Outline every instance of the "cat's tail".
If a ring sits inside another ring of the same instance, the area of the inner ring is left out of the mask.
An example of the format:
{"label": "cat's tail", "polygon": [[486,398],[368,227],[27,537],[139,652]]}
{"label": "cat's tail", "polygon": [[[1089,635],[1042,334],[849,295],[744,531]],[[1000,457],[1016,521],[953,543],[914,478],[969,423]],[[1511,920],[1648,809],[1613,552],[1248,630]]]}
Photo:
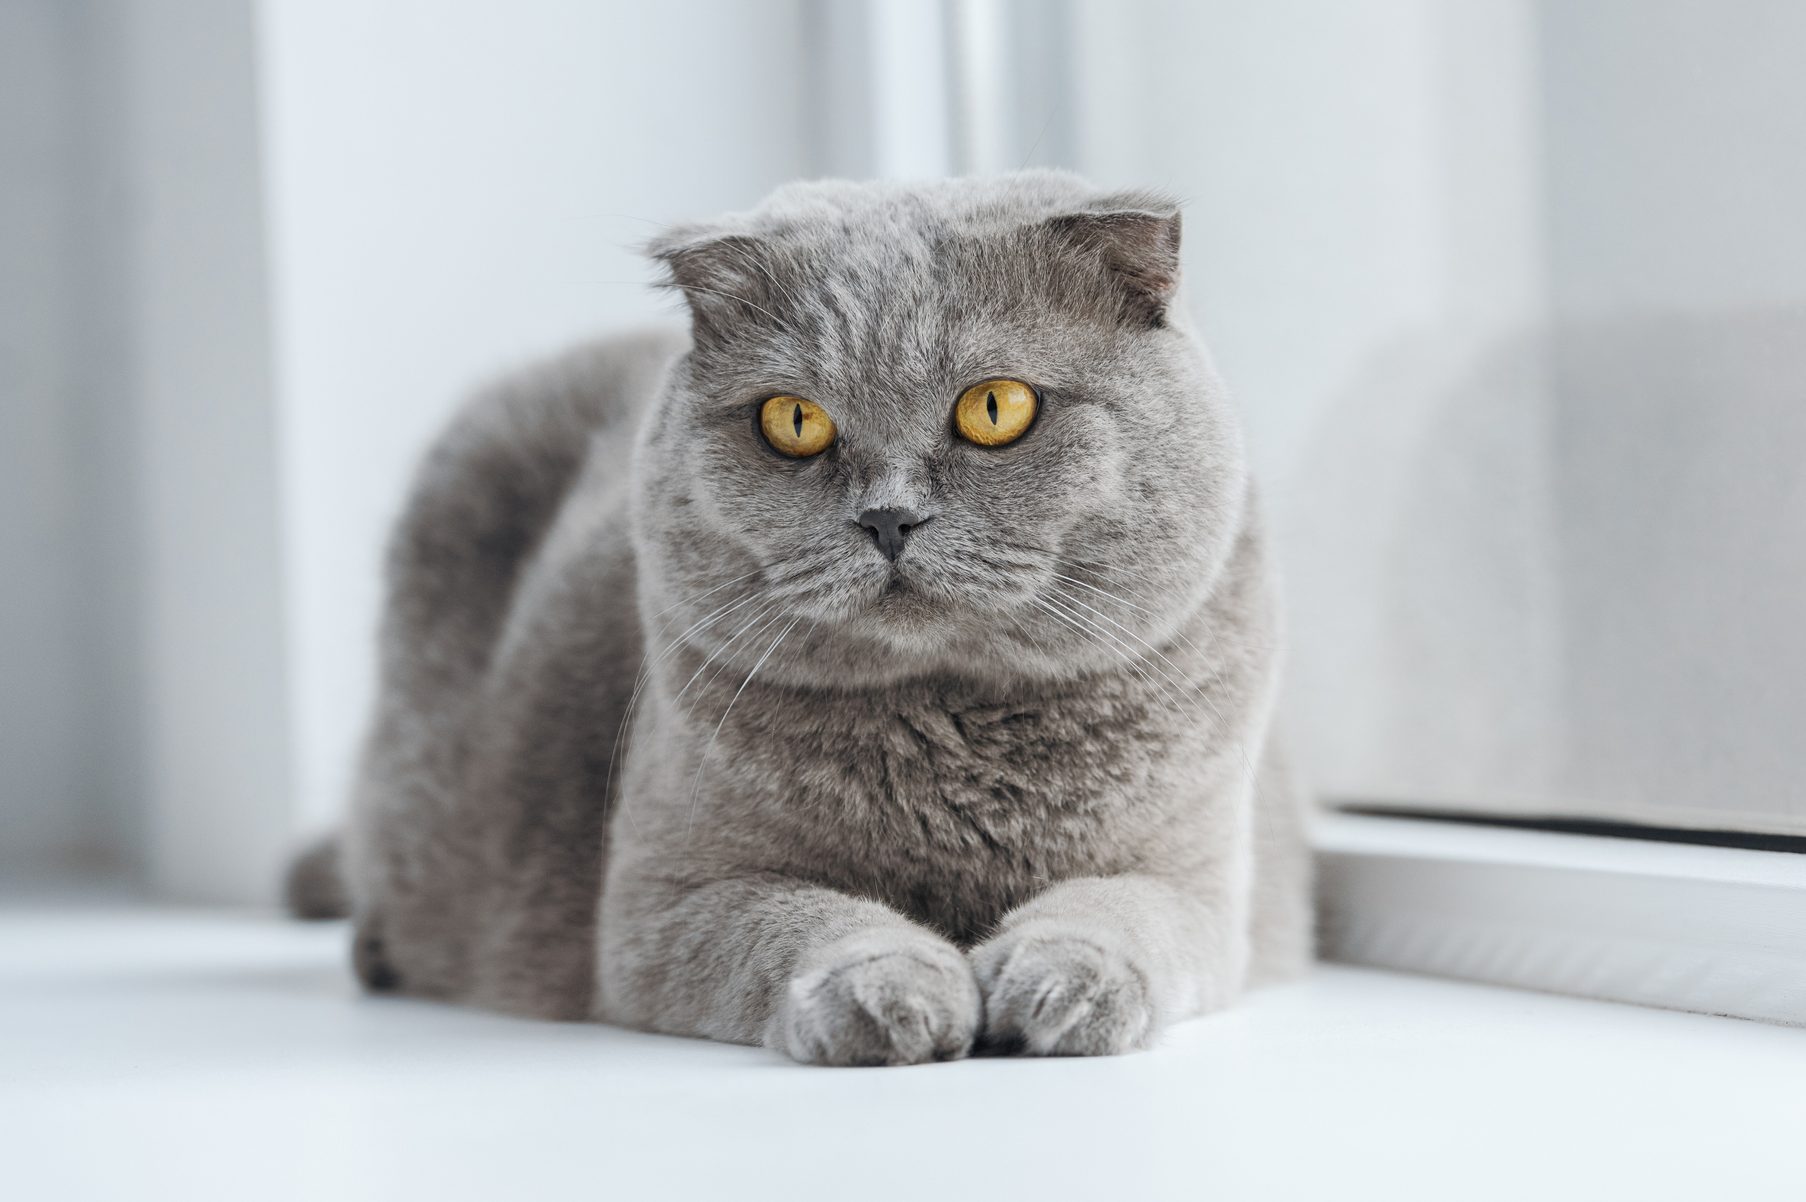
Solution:
{"label": "cat's tail", "polygon": [[287,909],[293,917],[305,920],[322,920],[349,917],[350,908],[341,865],[340,837],[333,832],[318,839],[303,849],[289,865],[284,884],[284,896]]}

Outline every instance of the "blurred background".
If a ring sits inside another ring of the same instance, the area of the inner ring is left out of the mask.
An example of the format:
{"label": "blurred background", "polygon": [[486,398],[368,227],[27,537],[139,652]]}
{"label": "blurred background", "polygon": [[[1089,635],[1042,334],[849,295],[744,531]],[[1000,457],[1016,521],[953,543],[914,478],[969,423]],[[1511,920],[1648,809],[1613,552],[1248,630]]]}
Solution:
{"label": "blurred background", "polygon": [[781,181],[831,175],[915,178],[1054,164],[1114,185],[1159,185],[1185,199],[1187,292],[1242,408],[1286,570],[1293,633],[1287,720],[1317,792],[1329,801],[1806,835],[1800,779],[1806,691],[1806,6],[1789,0],[963,0],[661,0],[0,0],[0,873],[25,888],[71,874],[192,900],[266,901],[295,839],[334,820],[370,699],[380,548],[415,458],[463,392],[483,378],[601,328],[677,318],[633,248],[663,222],[750,206]]}

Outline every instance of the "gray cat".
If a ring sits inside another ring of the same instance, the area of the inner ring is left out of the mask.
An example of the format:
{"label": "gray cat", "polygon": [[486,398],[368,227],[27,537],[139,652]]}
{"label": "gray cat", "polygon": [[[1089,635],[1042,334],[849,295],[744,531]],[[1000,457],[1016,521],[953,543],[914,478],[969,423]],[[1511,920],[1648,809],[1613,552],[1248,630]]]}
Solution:
{"label": "gray cat", "polygon": [[1227,1006],[1248,983],[1295,974],[1309,957],[1308,873],[1299,806],[1268,737],[1278,659],[1275,597],[1237,429],[1207,355],[1176,302],[1180,217],[1162,196],[1102,193],[1069,174],[1038,172],[919,185],[828,182],[786,186],[753,212],[665,232],[650,248],[691,309],[690,333],[603,339],[475,399],[427,456],[391,546],[379,703],[344,844],[302,860],[290,885],[297,909],[333,912],[340,878],[356,923],[355,963],[366,986],[538,1015],[766,1045],[813,1064],[907,1064],[989,1050],[1045,1055],[1114,1053],[1146,1046],[1168,1021]]}

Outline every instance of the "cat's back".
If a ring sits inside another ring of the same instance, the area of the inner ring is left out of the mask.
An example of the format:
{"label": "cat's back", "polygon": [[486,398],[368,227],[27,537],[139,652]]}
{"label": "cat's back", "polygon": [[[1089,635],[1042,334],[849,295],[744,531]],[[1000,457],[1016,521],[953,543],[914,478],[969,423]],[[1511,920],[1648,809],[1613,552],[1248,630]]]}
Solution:
{"label": "cat's back", "polygon": [[595,338],[563,353],[505,376],[476,393],[459,409],[423,458],[390,544],[387,567],[389,600],[383,627],[385,684],[430,701],[435,692],[462,687],[485,668],[527,565],[585,471],[625,479],[640,414],[658,390],[663,374],[688,345],[688,336],[676,329],[651,328]]}
{"label": "cat's back", "polygon": [[[591,724],[565,720],[570,696],[589,696],[594,727],[613,730],[629,675],[621,666],[638,656],[637,626],[607,617],[632,602],[632,560],[621,515],[640,418],[689,340],[681,331],[647,330],[596,339],[495,382],[464,403],[426,454],[390,540],[378,700],[345,839],[347,878],[356,911],[360,973],[374,987],[466,1000],[551,1017],[580,1017],[588,1005],[590,921],[599,884],[601,797],[584,771],[530,772],[547,759],[580,767],[594,756],[588,746],[570,746]],[[564,613],[574,591],[601,613]],[[578,688],[564,670],[574,663],[591,673]],[[571,533],[595,533],[573,559]],[[589,577],[594,588],[546,587]],[[599,651],[582,641],[614,640]]]}

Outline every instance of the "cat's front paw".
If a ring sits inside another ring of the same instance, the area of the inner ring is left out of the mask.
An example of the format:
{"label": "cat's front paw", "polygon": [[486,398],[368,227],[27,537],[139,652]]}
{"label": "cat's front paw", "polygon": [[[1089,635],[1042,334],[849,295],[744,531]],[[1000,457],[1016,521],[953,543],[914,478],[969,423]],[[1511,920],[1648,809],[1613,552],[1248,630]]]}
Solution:
{"label": "cat's front paw", "polygon": [[972,958],[983,991],[986,1016],[983,1044],[992,1051],[1038,1055],[1109,1055],[1145,1048],[1158,1027],[1149,980],[1126,951],[1087,934],[1033,927],[1006,932],[973,951]]}
{"label": "cat's front paw", "polygon": [[801,1063],[845,1066],[905,1065],[964,1057],[970,1050],[982,1024],[982,998],[969,963],[952,945],[928,935],[898,938],[886,933],[879,936],[857,936],[841,941],[816,958],[815,965],[791,980],[773,1025],[771,1042]]}

